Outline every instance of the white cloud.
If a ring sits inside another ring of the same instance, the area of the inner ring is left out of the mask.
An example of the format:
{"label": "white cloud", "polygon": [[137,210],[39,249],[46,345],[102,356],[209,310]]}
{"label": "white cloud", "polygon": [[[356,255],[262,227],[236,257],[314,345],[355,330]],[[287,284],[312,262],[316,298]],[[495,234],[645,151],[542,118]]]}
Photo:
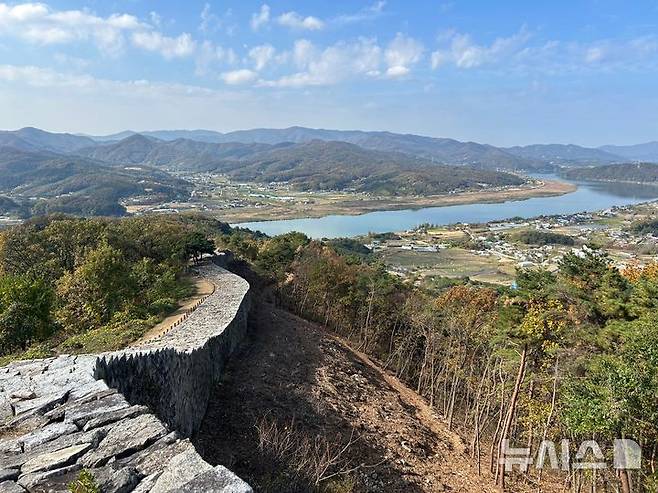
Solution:
{"label": "white cloud", "polygon": [[184,33],[174,38],[165,36],[156,31],[142,32],[137,32],[132,35],[132,44],[147,51],[157,52],[167,59],[187,57],[193,54],[196,48],[196,44],[189,33]]}
{"label": "white cloud", "polygon": [[251,21],[251,27],[254,31],[258,31],[262,27],[269,23],[270,19],[270,8],[267,4],[263,4],[258,12],[252,14]]}
{"label": "white cloud", "polygon": [[277,23],[283,26],[300,30],[320,30],[324,28],[324,22],[317,17],[311,16],[304,17],[296,12],[290,11],[292,12],[287,12],[277,17]]}
{"label": "white cloud", "polygon": [[[21,89],[31,88],[44,89],[61,89],[63,94],[69,95],[77,100],[81,96],[88,95],[99,100],[104,101],[110,98],[128,98],[141,102],[145,98],[156,99],[168,105],[174,100],[189,100],[194,99],[200,101],[202,105],[207,105],[211,101],[225,101],[242,99],[240,93],[223,90],[215,90],[199,86],[174,83],[167,83],[144,80],[113,80],[96,78],[87,74],[73,74],[36,66],[0,65],[0,85],[13,85]],[[82,106],[81,111],[86,114],[89,110]],[[124,121],[125,115],[121,114],[120,119]],[[38,94],[44,94],[41,90]]]}
{"label": "white cloud", "polygon": [[54,54],[53,59],[56,63],[62,66],[66,67],[70,69],[81,70],[88,68],[92,64],[89,60],[77,57],[72,56],[68,54],[59,52]]}
{"label": "white cloud", "polygon": [[152,24],[157,27],[160,27],[162,23],[162,18],[157,12],[153,11],[152,10],[149,14],[149,18],[150,18]]}
{"label": "white cloud", "polygon": [[424,50],[422,43],[410,37],[406,36],[399,32],[394,39],[389,44],[385,52],[385,57],[388,67],[386,75],[391,78],[396,78],[408,75],[411,71],[410,67],[416,64],[421,60]]}
{"label": "white cloud", "polygon": [[315,46],[309,41],[305,39],[301,39],[295,41],[293,49],[293,60],[296,66],[300,69],[306,68],[313,59],[313,58],[317,56],[317,50]]}
{"label": "white cloud", "polygon": [[205,33],[214,30],[218,22],[217,16],[211,12],[211,6],[209,3],[205,3],[204,7],[200,15],[201,21],[199,26],[199,30]]}
{"label": "white cloud", "polygon": [[251,48],[249,52],[249,57],[254,61],[255,69],[256,71],[260,71],[274,59],[276,52],[275,48],[272,45],[266,44]]}
{"label": "white cloud", "polygon": [[585,59],[587,63],[594,63],[599,62],[603,60],[605,56],[605,50],[601,47],[591,47],[586,50]]}
{"label": "white cloud", "polygon": [[358,77],[372,77],[379,74],[382,57],[382,50],[373,39],[362,38],[353,43],[341,42],[323,49],[318,48],[307,40],[297,40],[293,49],[292,60],[300,71],[282,77],[276,80],[260,81],[259,85],[274,87],[296,87],[330,85]]}
{"label": "white cloud", "polygon": [[90,86],[96,80],[92,77],[87,75],[76,75],[59,73],[52,70],[34,66],[26,66],[0,65],[0,81],[23,83],[33,87],[71,87],[78,88]]}
{"label": "white cloud", "polygon": [[158,53],[168,59],[189,56],[194,52],[196,43],[189,34],[185,33],[170,38],[152,27],[162,22],[160,16],[154,12],[149,13],[150,24],[132,15],[115,13],[105,17],[98,16],[87,10],[55,10],[43,3],[27,3],[12,5],[0,2],[0,35],[19,39],[32,44],[43,45],[53,45],[80,42],[90,42],[107,55],[116,56],[123,51],[129,39],[135,47]]}
{"label": "white cloud", "polygon": [[226,84],[233,85],[238,85],[247,84],[256,80],[258,76],[257,72],[247,69],[241,69],[222,73],[221,78]]}
{"label": "white cloud", "polygon": [[213,12],[210,3],[205,3],[200,15],[200,23],[198,29],[205,34],[211,34],[221,29],[230,36],[234,35],[237,30],[237,26],[233,20],[233,11],[230,9],[226,10],[224,14],[218,15]]}
{"label": "white cloud", "polygon": [[518,32],[510,36],[497,38],[489,44],[477,44],[469,34],[451,32],[444,37],[445,46],[431,53],[431,65],[434,70],[447,65],[453,65],[459,69],[502,68],[528,73],[562,74],[567,72],[584,71],[638,70],[642,71],[658,69],[658,37],[648,36],[629,39],[605,39],[588,42],[566,42],[554,40],[545,41],[540,44],[531,45],[532,34],[523,26]]}
{"label": "white cloud", "polygon": [[367,7],[353,14],[346,14],[340,15],[332,20],[337,24],[348,24],[368,21],[380,17],[383,13],[387,2],[383,0],[380,0]]}
{"label": "white cloud", "polygon": [[431,66],[435,69],[446,63],[454,63],[457,67],[466,69],[478,67],[485,65],[497,63],[515,54],[526,44],[530,37],[530,35],[524,27],[518,33],[508,37],[500,37],[496,39],[489,45],[476,45],[468,34],[463,34],[455,33],[449,36],[450,45],[449,48],[433,52],[431,56]]}
{"label": "white cloud", "polygon": [[0,34],[21,39],[27,42],[40,45],[46,45],[70,43],[76,41],[91,41],[100,49],[109,54],[117,54],[124,46],[124,33],[130,31],[150,29],[148,25],[139,21],[135,16],[124,14],[113,14],[108,17],[97,16],[87,11],[76,10],[58,11],[52,10],[48,5],[41,3],[27,3],[12,5],[0,2]]}
{"label": "white cloud", "polygon": [[198,48],[196,52],[196,67],[195,74],[199,76],[207,75],[216,64],[229,65],[233,65],[238,61],[238,57],[233,49],[215,45],[212,41],[205,40]]}
{"label": "white cloud", "polygon": [[386,72],[387,77],[392,78],[397,78],[406,76],[410,73],[410,69],[406,66],[396,65],[397,66],[392,66],[387,69]]}

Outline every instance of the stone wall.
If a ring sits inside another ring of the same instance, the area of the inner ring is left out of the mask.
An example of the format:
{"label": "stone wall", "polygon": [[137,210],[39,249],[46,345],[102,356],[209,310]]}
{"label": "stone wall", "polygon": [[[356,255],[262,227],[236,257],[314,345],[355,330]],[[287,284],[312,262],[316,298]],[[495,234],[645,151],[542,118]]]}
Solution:
{"label": "stone wall", "polygon": [[147,405],[162,419],[185,436],[191,435],[200,425],[206,410],[211,387],[220,376],[227,359],[245,334],[250,301],[248,282],[213,264],[203,267],[203,275],[216,285],[216,290],[184,322],[157,340],[148,342],[132,350],[100,357],[97,365],[96,377],[104,380],[111,387],[118,389],[130,403]]}
{"label": "stone wall", "polygon": [[123,351],[98,355],[62,356],[41,360],[14,362],[0,371],[0,493],[23,493],[27,491],[67,491],[67,484],[76,479],[81,469],[89,469],[100,485],[101,491],[111,493],[123,492],[154,493],[195,491],[233,493],[253,493],[249,485],[222,466],[212,467],[203,460],[186,437],[195,431],[205,413],[210,387],[220,376],[227,358],[245,334],[249,304],[249,286],[245,280],[213,264],[200,267],[200,273],[216,285],[216,290],[181,323],[159,338]]}

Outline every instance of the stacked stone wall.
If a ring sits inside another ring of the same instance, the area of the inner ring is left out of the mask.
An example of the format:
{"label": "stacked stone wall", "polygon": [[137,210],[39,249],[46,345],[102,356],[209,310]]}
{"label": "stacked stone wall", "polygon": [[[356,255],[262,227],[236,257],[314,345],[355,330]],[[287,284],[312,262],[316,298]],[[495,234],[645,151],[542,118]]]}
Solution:
{"label": "stacked stone wall", "polygon": [[197,429],[205,413],[212,384],[220,378],[226,361],[246,333],[250,303],[249,286],[245,280],[212,263],[199,267],[199,273],[215,285],[215,291],[185,317],[184,321],[159,337],[126,350],[98,355],[62,356],[49,359],[15,362],[0,370],[0,492],[21,493],[28,491],[67,491],[67,484],[76,479],[82,468],[90,470],[105,492],[181,492],[194,491],[251,493],[249,485],[222,466],[211,467],[199,456],[187,437]]}

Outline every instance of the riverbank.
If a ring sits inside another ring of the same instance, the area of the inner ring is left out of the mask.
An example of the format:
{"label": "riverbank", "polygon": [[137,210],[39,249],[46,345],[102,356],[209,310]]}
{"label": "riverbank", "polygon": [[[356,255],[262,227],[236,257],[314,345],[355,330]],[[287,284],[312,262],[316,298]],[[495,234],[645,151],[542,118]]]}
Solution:
{"label": "riverbank", "polygon": [[508,188],[493,191],[481,190],[421,197],[402,197],[368,198],[361,196],[353,199],[342,197],[335,200],[312,204],[285,204],[270,205],[266,208],[248,207],[223,210],[221,214],[222,220],[235,224],[248,222],[313,218],[318,218],[331,215],[359,215],[379,211],[389,211],[473,204],[478,203],[499,203],[533,198],[559,196],[576,191],[577,186],[567,182],[552,180],[543,180],[537,185]]}

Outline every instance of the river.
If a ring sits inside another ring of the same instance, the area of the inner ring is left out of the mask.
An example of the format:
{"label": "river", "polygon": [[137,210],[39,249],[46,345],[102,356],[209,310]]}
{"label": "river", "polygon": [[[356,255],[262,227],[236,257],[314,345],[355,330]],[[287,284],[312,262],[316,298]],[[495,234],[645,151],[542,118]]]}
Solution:
{"label": "river", "polygon": [[552,175],[535,175],[543,179],[557,179],[578,185],[577,191],[561,196],[532,198],[498,203],[476,203],[472,204],[387,211],[380,211],[358,215],[333,215],[316,218],[264,221],[243,223],[238,226],[260,231],[269,235],[278,235],[293,231],[301,232],[313,238],[353,237],[373,232],[391,232],[408,230],[424,223],[443,225],[457,223],[481,223],[509,218],[517,216],[527,218],[543,215],[568,214],[578,212],[604,210],[616,206],[629,205],[658,199],[658,186],[617,183],[589,182],[576,182],[562,179]]}

